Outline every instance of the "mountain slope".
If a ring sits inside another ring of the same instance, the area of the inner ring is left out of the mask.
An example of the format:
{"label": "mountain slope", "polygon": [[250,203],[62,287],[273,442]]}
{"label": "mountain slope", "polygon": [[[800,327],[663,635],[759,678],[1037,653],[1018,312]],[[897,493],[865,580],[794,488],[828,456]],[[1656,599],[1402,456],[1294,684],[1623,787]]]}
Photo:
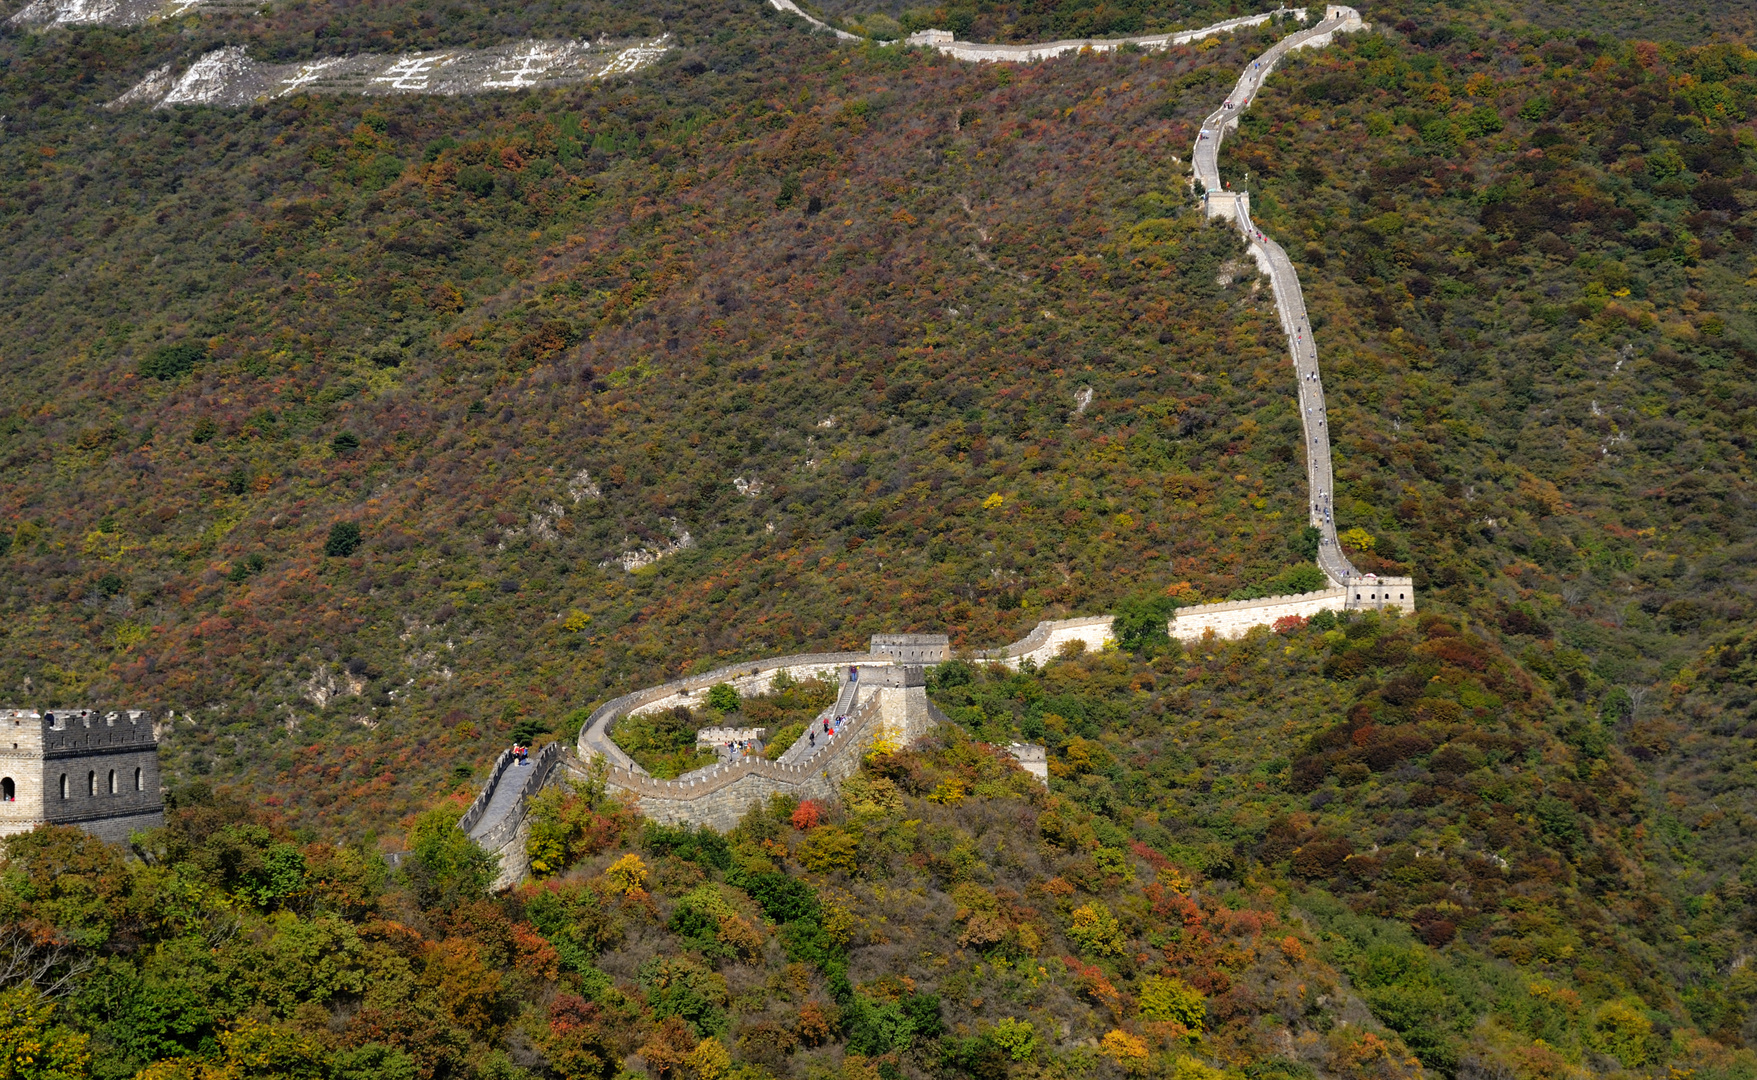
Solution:
{"label": "mountain slope", "polygon": [[[1332,383],[1340,517],[1368,568],[1413,571],[1423,592],[1416,619],[1319,620],[1230,642],[1062,658],[1035,672],[938,668],[931,691],[955,723],[927,746],[870,760],[836,806],[765,806],[726,838],[644,829],[595,790],[544,796],[532,839],[556,880],[488,899],[489,866],[453,827],[473,770],[514,734],[564,733],[594,699],[722,658],[856,644],[874,630],[947,629],[961,648],[1008,641],[1042,617],[1259,587],[1304,560],[1298,438],[1274,311],[1231,232],[1201,220],[1183,183],[1195,122],[1274,29],[1167,51],[972,68],[918,53],[833,43],[756,7],[628,12],[286,8],[255,22],[223,12],[144,28],[5,37],[0,162],[7,614],[0,680],[26,701],[125,700],[178,711],[164,742],[175,807],[139,863],[52,829],[7,846],[0,918],[62,1004],[9,985],[13,1024],[76,1075],[226,1073],[374,1076],[1089,1076],[1751,1076],[1751,1015],[1749,519],[1756,56],[1733,41],[1740,12],[1708,11],[1728,41],[1629,42],[1583,7],[1554,34],[1513,14],[1418,4],[1367,13],[1379,29],[1290,62],[1226,144],[1225,176],[1249,175],[1257,219],[1296,256]],[[261,60],[314,55],[333,19],[348,48],[404,48],[546,33],[676,33],[679,52],[628,83],[470,101],[287,99],[245,111],[100,109],[166,56],[246,39]],[[1049,744],[1053,789],[1045,793],[981,741]],[[409,859],[388,877],[372,841],[390,828]]]}
{"label": "mountain slope", "polygon": [[[67,219],[83,251],[14,281],[13,355],[69,359],[12,366],[18,399],[51,403],[11,434],[14,598],[8,685],[154,700],[190,714],[169,746],[192,769],[327,769],[345,752],[356,784],[396,785],[392,802],[347,800],[371,817],[422,799],[437,761],[414,748],[493,745],[521,714],[551,723],[606,690],[731,655],[850,644],[879,629],[948,628],[960,644],[996,645],[1056,612],[1097,610],[1169,578],[1216,597],[1298,561],[1299,469],[1294,419],[1278,379],[1275,315],[1229,235],[1188,210],[1177,165],[1208,102],[1196,59],[1235,66],[1256,37],[1202,50],[1015,69],[961,67],[915,54],[836,49],[763,18],[703,60],[738,68],[728,75],[683,60],[628,88],[557,95],[559,115],[488,102],[355,104],[320,98],[248,113],[120,114],[110,148],[33,159],[19,186],[63,185],[67,216],[14,213],[11,235],[28,247]],[[359,524],[365,544],[344,559],[321,553],[336,522]],[[167,380],[139,373],[181,343],[201,362]],[[176,176],[230,146],[194,190]],[[198,117],[204,133],[179,156],[177,132]],[[636,574],[621,567],[642,552],[673,552]],[[69,271],[81,284],[30,294]],[[380,726],[330,737],[358,716]],[[297,800],[341,794],[299,786]]]}

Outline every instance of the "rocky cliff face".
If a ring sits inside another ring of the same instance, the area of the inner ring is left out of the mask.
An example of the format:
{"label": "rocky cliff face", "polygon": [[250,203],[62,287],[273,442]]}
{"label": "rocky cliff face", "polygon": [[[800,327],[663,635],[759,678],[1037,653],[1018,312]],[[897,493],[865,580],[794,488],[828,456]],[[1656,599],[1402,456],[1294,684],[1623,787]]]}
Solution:
{"label": "rocky cliff face", "polygon": [[451,49],[401,55],[365,54],[276,66],[251,59],[243,47],[224,47],[207,53],[179,75],[170,64],[157,68],[114,102],[111,107],[141,106],[154,108],[185,104],[240,106],[303,92],[373,96],[415,93],[457,95],[578,83],[636,71],[660,58],[669,48],[668,35],[647,41],[611,42],[525,40],[483,50]]}

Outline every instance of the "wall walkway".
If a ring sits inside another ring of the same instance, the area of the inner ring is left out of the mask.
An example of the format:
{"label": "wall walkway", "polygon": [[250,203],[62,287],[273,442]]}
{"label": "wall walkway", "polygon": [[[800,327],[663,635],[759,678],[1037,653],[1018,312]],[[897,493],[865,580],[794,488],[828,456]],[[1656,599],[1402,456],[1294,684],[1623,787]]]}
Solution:
{"label": "wall walkway", "polygon": [[1320,533],[1318,565],[1338,588],[1349,586],[1360,574],[1338,545],[1333,509],[1333,471],[1325,403],[1316,347],[1297,274],[1284,249],[1255,226],[1251,218],[1248,193],[1227,191],[1218,172],[1218,151],[1227,131],[1236,129],[1239,118],[1249,106],[1278,62],[1295,49],[1328,45],[1337,33],[1365,28],[1357,10],[1332,4],[1317,26],[1287,36],[1262,54],[1244,70],[1223,105],[1204,120],[1192,157],[1195,175],[1209,215],[1236,223],[1260,269],[1270,277],[1294,370],[1307,466],[1309,521]]}
{"label": "wall walkway", "polygon": [[[1029,45],[997,45],[956,41],[950,31],[924,30],[901,41],[904,45],[932,48],[955,59],[972,62],[1033,62],[1083,50],[1108,51],[1127,45],[1150,49],[1190,43],[1208,36],[1268,22],[1275,16],[1291,14],[1304,20],[1306,8],[1278,8],[1273,11],[1225,20],[1194,30],[1131,37],[1067,39]],[[872,40],[833,27],[803,10],[792,0],[769,0],[770,5],[777,10],[798,16],[818,30],[830,33],[842,40],[865,41]],[[895,45],[897,41],[885,41],[878,44]]]}
{"label": "wall walkway", "polygon": [[1112,629],[1114,616],[1101,616],[1041,622],[1024,639],[999,649],[980,651],[974,655],[977,660],[999,663],[1016,669],[1027,661],[1040,665],[1057,656],[1068,643],[1078,641],[1088,651],[1097,652],[1116,643]]}
{"label": "wall walkway", "polygon": [[510,887],[525,877],[529,869],[525,848],[529,830],[528,813],[530,801],[549,781],[562,763],[565,750],[561,743],[550,743],[523,764],[519,764],[511,750],[504,751],[497,760],[487,783],[458,824],[482,848],[499,856],[500,862],[495,888]]}

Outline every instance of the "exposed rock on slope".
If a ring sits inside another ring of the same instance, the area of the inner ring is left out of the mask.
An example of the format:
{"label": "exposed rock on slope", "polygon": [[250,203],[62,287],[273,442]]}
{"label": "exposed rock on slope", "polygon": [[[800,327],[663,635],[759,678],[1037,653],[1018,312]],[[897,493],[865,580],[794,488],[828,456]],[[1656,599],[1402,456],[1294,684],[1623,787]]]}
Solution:
{"label": "exposed rock on slope", "polygon": [[184,104],[238,106],[297,93],[321,93],[375,96],[413,93],[453,95],[569,84],[634,72],[658,59],[669,49],[668,35],[642,42],[600,43],[585,41],[524,41],[482,50],[457,49],[400,55],[366,54],[285,65],[263,64],[250,58],[242,47],[226,47],[209,52],[174,80],[168,66],[157,69],[112,103],[112,107],[146,105],[156,108]]}

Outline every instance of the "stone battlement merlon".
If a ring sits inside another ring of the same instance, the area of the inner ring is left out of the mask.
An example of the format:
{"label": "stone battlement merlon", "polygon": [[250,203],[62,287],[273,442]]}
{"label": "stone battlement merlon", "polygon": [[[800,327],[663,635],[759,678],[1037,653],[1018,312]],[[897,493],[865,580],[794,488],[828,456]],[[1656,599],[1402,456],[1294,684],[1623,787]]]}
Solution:
{"label": "stone battlement merlon", "polygon": [[156,745],[154,726],[145,710],[53,709],[43,710],[9,708],[0,710],[0,731],[9,728],[20,731],[26,727],[33,728],[33,743],[39,739],[46,750],[66,750],[80,748],[137,748]]}

